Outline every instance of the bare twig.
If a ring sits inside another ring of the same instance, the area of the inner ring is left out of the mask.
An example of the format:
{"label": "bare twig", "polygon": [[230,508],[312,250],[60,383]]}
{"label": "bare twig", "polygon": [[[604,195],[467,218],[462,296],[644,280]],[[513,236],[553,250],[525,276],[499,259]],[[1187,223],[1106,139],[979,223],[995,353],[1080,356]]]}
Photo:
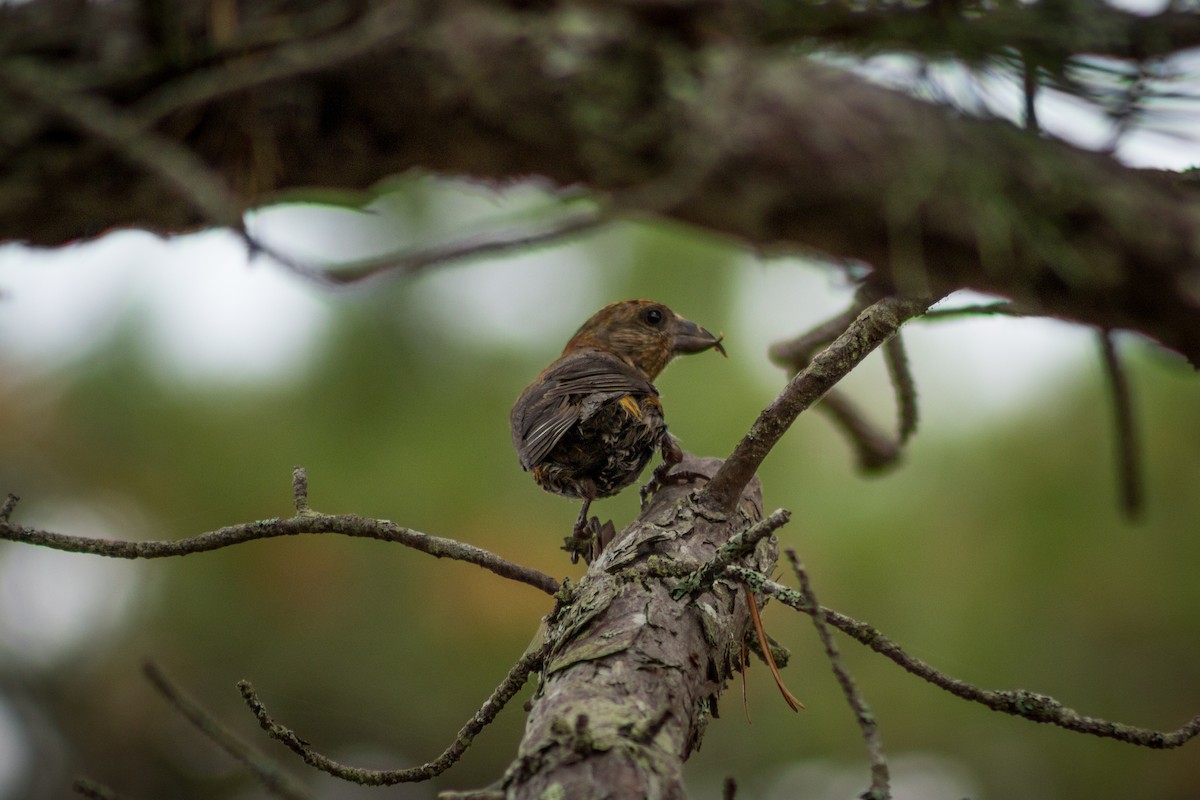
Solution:
{"label": "bare twig", "polygon": [[893,335],[904,321],[925,311],[936,298],[884,298],[863,311],[837,339],[814,358],[761,414],[710,482],[700,492],[700,502],[727,511],[733,508],[742,490],[766,456],[802,411],[809,407],[877,347]]}
{"label": "bare twig", "polygon": [[819,611],[828,623],[862,644],[888,658],[910,673],[963,699],[978,703],[996,711],[1085,734],[1115,739],[1122,742],[1155,749],[1169,749],[1181,746],[1200,734],[1200,715],[1193,717],[1188,723],[1173,731],[1165,732],[1084,716],[1051,697],[1025,690],[986,690],[939,672],[927,663],[909,654],[872,626],[823,606],[814,606],[797,591],[768,579],[760,573],[737,565],[726,567],[727,574],[799,611],[811,615]]}
{"label": "bare twig", "polygon": [[8,493],[2,504],[0,504],[0,522],[7,522],[16,506],[19,501],[19,497],[12,493]]}
{"label": "bare twig", "polygon": [[918,408],[915,383],[909,366],[901,332],[897,332],[895,336],[885,342],[882,348],[885,362],[894,390],[897,407],[897,437],[900,445],[905,444],[916,430],[918,422]]}
{"label": "bare twig", "polygon": [[1037,112],[1036,100],[1040,84],[1039,68],[1036,62],[1031,57],[1029,51],[1021,53],[1021,70],[1023,89],[1023,128],[1030,133],[1039,133],[1040,127]]}
{"label": "bare twig", "polygon": [[238,685],[244,699],[261,726],[270,737],[281,742],[313,767],[341,779],[362,785],[379,786],[428,780],[444,772],[458,761],[477,735],[491,722],[524,685],[530,675],[543,665],[550,645],[543,643],[541,647],[528,652],[519,659],[499,686],[460,730],[451,745],[436,759],[420,766],[402,770],[375,770],[353,767],[339,763],[316,751],[292,730],[274,720],[258,698],[252,685],[242,680]]}
{"label": "bare twig", "polygon": [[385,254],[380,256],[321,267],[306,264],[251,237],[247,242],[253,250],[263,253],[299,275],[327,285],[348,285],[385,273],[409,275],[431,267],[495,256],[555,244],[610,222],[613,216],[607,211],[602,209],[570,214],[541,228],[480,234],[429,247]]}
{"label": "bare twig", "polygon": [[[870,421],[849,396],[835,387],[829,390],[815,406],[815,410],[828,416],[846,436],[855,450],[859,469],[867,473],[878,472],[897,463],[900,453],[900,447],[897,441]],[[864,288],[856,296],[852,304],[843,312],[794,339],[773,344],[768,352],[773,361],[788,370],[789,377],[793,377],[808,365],[816,352],[833,341],[846,330],[859,314],[876,298]]]}
{"label": "bare twig", "polygon": [[305,788],[273,762],[251,748],[219,723],[196,702],[182,693],[166,676],[158,666],[151,662],[145,662],[143,670],[148,680],[184,717],[228,754],[246,766],[271,794],[290,800],[313,800],[314,796]]}
{"label": "bare twig", "polygon": [[451,539],[429,535],[380,519],[367,518],[356,515],[332,515],[316,513],[307,508],[307,479],[303,469],[298,467],[293,472],[293,501],[306,508],[289,519],[275,518],[233,525],[179,540],[155,541],[110,540],[64,534],[21,526],[0,517],[0,540],[15,541],[64,551],[127,559],[148,559],[180,556],[220,549],[249,541],[304,534],[336,534],[398,543],[439,558],[445,557],[474,564],[505,578],[526,584],[552,595],[559,590],[558,581],[542,572],[507,560],[487,550]]}
{"label": "bare twig", "polygon": [[429,535],[380,519],[366,518],[355,515],[330,515],[309,512],[286,519],[275,518],[233,525],[179,540],[157,541],[111,540],[69,535],[30,528],[0,521],[0,540],[16,541],[64,551],[127,559],[148,559],[180,556],[220,549],[250,541],[303,534],[336,534],[398,543],[439,558],[445,557],[472,563],[505,578],[530,585],[548,594],[558,591],[558,581],[540,571],[511,562],[487,550],[451,539]]}
{"label": "bare twig", "polygon": [[1102,329],[1097,332],[1105,374],[1111,390],[1116,435],[1118,470],[1122,507],[1126,516],[1131,520],[1138,519],[1143,509],[1141,463],[1131,390],[1125,370],[1116,349],[1113,330]]}
{"label": "bare twig", "polygon": [[878,473],[898,463],[901,452],[900,446],[895,438],[878,427],[865,416],[846,393],[835,387],[828,391],[813,410],[832,418],[846,435],[855,451],[858,468],[867,473]]}
{"label": "bare twig", "polygon": [[293,498],[295,511],[299,516],[310,512],[308,501],[308,483],[306,470],[300,466],[293,467]]}
{"label": "bare twig", "polygon": [[888,800],[890,796],[890,782],[888,768],[875,718],[852,678],[842,663],[840,653],[825,621],[825,615],[812,589],[809,577],[794,550],[789,549],[785,552],[800,583],[800,592],[813,611],[811,618],[824,647],[834,673],[853,712],[863,735],[871,765],[871,785],[860,797],[864,800]]}

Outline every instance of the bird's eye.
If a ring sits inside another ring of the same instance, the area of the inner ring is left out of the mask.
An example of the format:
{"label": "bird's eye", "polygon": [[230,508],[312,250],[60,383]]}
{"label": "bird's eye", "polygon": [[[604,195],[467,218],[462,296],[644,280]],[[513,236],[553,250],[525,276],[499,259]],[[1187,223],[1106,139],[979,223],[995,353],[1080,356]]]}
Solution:
{"label": "bird's eye", "polygon": [[645,311],[643,315],[644,320],[651,325],[655,325],[656,326],[662,322],[664,317],[662,310],[657,308],[650,308]]}

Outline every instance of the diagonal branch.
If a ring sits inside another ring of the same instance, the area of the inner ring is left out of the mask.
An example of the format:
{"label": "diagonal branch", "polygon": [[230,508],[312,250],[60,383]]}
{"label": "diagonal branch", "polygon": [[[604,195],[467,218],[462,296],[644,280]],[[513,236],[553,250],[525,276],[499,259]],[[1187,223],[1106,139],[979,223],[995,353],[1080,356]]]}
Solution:
{"label": "diagonal branch", "polygon": [[700,502],[722,510],[731,510],[742,489],[752,477],[763,460],[799,415],[813,404],[871,352],[897,332],[903,322],[924,312],[937,298],[905,298],[891,297],[879,301],[864,310],[834,342],[814,357],[807,367],[795,376],[778,397],[761,414],[707,486],[701,490]]}
{"label": "diagonal branch", "polygon": [[143,672],[150,682],[184,717],[228,754],[245,765],[271,794],[290,800],[314,800],[314,796],[305,788],[273,762],[256,752],[213,718],[209,713],[172,683],[160,668],[152,662],[145,662]]}
{"label": "diagonal branch", "polygon": [[301,276],[329,285],[346,285],[360,282],[382,274],[411,275],[432,267],[499,256],[514,252],[525,252],[541,246],[555,245],[602,226],[612,220],[611,214],[604,210],[592,210],[566,215],[550,224],[534,228],[484,233],[429,247],[389,253],[380,256],[322,266],[307,264],[257,240],[252,241],[254,248]]}
{"label": "diagonal branch", "polygon": [[315,750],[291,729],[275,721],[258,698],[252,685],[247,681],[241,681],[238,685],[244,700],[268,735],[285,745],[311,766],[338,778],[361,785],[378,786],[425,781],[443,773],[458,761],[477,735],[491,722],[524,685],[531,674],[541,668],[545,660],[549,645],[544,642],[541,647],[528,652],[519,659],[499,686],[460,730],[452,743],[434,760],[413,768],[397,770],[374,770],[349,766],[331,759]]}
{"label": "diagonal branch", "polygon": [[69,80],[57,72],[28,59],[10,59],[0,63],[0,86],[66,121],[75,128],[102,143],[124,160],[146,171],[201,214],[207,223],[241,230],[243,202],[233,194],[220,173],[210,168],[191,150],[176,141],[145,128],[120,109],[99,96],[82,92]]}
{"label": "diagonal branch", "polygon": [[786,554],[800,585],[800,592],[806,602],[814,611],[811,616],[835,675],[854,714],[863,736],[870,760],[872,781],[867,791],[859,796],[864,800],[888,800],[890,796],[890,781],[889,772],[875,718],[852,678],[842,663],[839,650],[829,631],[823,611],[812,589],[808,574],[793,549],[787,549]]}

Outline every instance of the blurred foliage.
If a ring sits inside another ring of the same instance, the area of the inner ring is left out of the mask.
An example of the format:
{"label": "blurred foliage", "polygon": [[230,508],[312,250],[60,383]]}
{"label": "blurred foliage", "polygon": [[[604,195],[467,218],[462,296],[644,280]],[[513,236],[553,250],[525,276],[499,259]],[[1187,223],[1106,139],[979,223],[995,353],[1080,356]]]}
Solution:
{"label": "blurred foliage", "polygon": [[[940,669],[990,688],[1022,687],[1051,694],[1084,713],[1170,729],[1200,710],[1200,537],[1194,536],[1200,513],[1200,382],[1189,370],[1140,342],[1127,342],[1145,445],[1149,502],[1145,521],[1132,526],[1117,514],[1110,407],[1097,369],[1070,374],[1042,400],[966,432],[925,419],[902,467],[878,479],[855,475],[847,448],[819,415],[806,413],[762,469],[767,506],[793,510],[782,544],[799,549],[824,603],[873,623]],[[462,539],[558,576],[580,574],[557,548],[577,512],[575,505],[539,491],[517,465],[505,423],[511,402],[575,329],[570,324],[530,348],[462,333],[468,308],[429,307],[420,277],[326,297],[332,320],[301,375],[268,385],[198,387],[154,370],[138,317],[67,369],[11,380],[0,397],[0,490],[21,493],[18,522],[50,525],[63,508],[88,508],[103,529],[66,532],[136,538],[175,538],[242,521],[290,514],[290,469],[307,466],[313,508],[388,518],[427,533]],[[0,691],[23,724],[37,766],[12,798],[62,797],[75,774],[107,782],[130,798],[260,797],[263,792],[160,700],[140,676],[139,660],[151,656],[227,725],[316,785],[322,797],[431,797],[436,787],[478,787],[493,781],[513,757],[523,720],[518,701],[480,737],[460,765],[430,786],[364,790],[323,780],[261,734],[233,689],[238,678],[251,679],[272,712],[327,754],[368,767],[406,767],[435,757],[520,655],[551,601],[479,570],[375,542],[328,536],[262,542],[184,559],[120,565],[142,589],[118,632],[81,644],[55,663],[0,662]],[[1200,781],[1196,744],[1171,753],[1146,751],[993,714],[926,686],[883,659],[842,639],[848,665],[878,717],[886,749],[897,765],[926,753],[965,775],[973,798],[1193,798]],[[860,738],[806,618],[772,607],[766,624],[795,654],[784,678],[810,709],[796,717],[786,710],[760,665],[750,668],[750,726],[733,686],[688,774],[695,797],[716,797],[724,775],[737,777],[744,797],[783,796],[780,779],[798,766],[854,776],[849,794],[865,788],[867,776]],[[675,228],[644,226],[562,251],[560,270],[577,270],[587,308],[627,296],[657,297],[736,343],[733,306],[746,267],[730,246]],[[689,358],[660,380],[673,430],[696,452],[724,456],[783,382],[763,383],[765,352],[754,359]],[[595,506],[621,525],[636,513],[634,492]],[[518,273],[502,262],[438,278],[469,283],[483,270]],[[926,797],[950,797],[951,784],[933,782]],[[881,420],[890,412],[889,397],[868,404]],[[821,320],[796,318],[796,333]]]}

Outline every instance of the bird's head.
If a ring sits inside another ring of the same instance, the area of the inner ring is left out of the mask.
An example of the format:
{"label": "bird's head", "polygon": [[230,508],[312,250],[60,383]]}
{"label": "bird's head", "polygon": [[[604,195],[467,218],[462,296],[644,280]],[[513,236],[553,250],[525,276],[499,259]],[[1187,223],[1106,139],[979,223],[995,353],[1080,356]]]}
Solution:
{"label": "bird's head", "polygon": [[725,355],[720,338],[697,324],[680,316],[661,303],[649,300],[624,300],[607,305],[585,322],[568,343],[562,354],[584,349],[596,349],[614,354],[643,372],[652,381],[673,357],[713,349]]}

